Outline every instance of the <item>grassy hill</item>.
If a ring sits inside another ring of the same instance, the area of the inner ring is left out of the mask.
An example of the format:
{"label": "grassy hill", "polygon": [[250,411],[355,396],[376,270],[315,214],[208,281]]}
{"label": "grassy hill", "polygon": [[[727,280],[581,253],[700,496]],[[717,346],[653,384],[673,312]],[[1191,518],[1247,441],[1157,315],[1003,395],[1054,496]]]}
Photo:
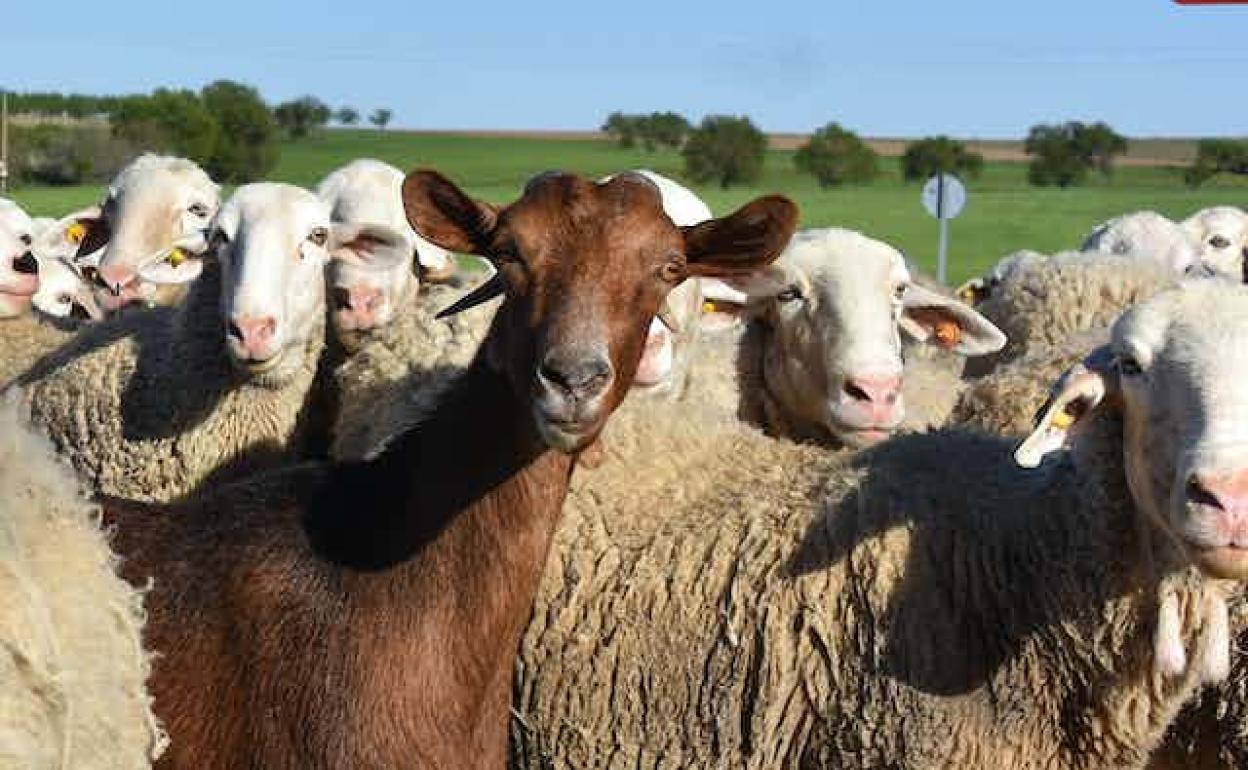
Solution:
{"label": "grassy hill", "polygon": [[[1149,208],[1178,219],[1211,204],[1248,204],[1248,179],[1220,178],[1194,192],[1183,185],[1178,162],[1189,144],[1179,140],[1147,140],[1133,154],[1134,162],[1119,169],[1111,181],[1096,179],[1086,187],[1066,190],[1032,188],[1026,183],[1024,163],[990,160],[979,180],[969,180],[970,199],[965,213],[951,224],[950,280],[955,282],[980,272],[1002,255],[1021,248],[1049,251],[1076,247],[1084,234],[1096,223],[1126,211]],[[435,166],[480,197],[501,202],[512,199],[526,178],[542,170],[563,169],[596,177],[628,168],[645,167],[679,179],[683,165],[678,153],[619,149],[607,142],[585,136],[482,135],[334,130],[285,146],[273,179],[311,186],[333,168],[358,157],[374,157],[404,168]],[[884,173],[873,185],[825,190],[793,169],[792,149],[776,148],[768,152],[763,179],[756,187],[743,188],[694,187],[716,212],[724,212],[758,194],[777,191],[793,197],[802,206],[804,227],[843,225],[896,244],[923,267],[934,270],[937,226],[920,206],[918,185],[902,183],[895,160],[883,160]],[[19,188],[11,195],[35,214],[54,215],[94,202],[102,194],[99,187]],[[1152,151],[1160,165],[1138,165],[1146,149]]]}

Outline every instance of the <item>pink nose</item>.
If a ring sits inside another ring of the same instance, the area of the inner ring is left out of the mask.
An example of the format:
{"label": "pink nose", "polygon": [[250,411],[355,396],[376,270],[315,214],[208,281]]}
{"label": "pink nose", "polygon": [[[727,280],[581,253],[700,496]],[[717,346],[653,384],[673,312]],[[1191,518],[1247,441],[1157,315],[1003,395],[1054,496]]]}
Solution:
{"label": "pink nose", "polygon": [[350,320],[353,327],[359,329],[365,329],[376,325],[378,312],[382,306],[383,300],[383,293],[381,289],[367,286],[354,286],[346,288],[338,287],[335,291],[335,304],[340,315]]}
{"label": "pink nose", "polygon": [[883,423],[889,421],[895,412],[902,381],[900,376],[892,375],[874,376],[848,376],[843,385],[844,398],[869,415],[872,420]]}
{"label": "pink nose", "polygon": [[1223,535],[1235,542],[1248,544],[1248,469],[1235,472],[1219,474],[1211,473],[1195,473],[1189,479],[1186,491],[1188,501],[1210,510],[1214,516],[1214,522]]}
{"label": "pink nose", "polygon": [[237,316],[230,320],[229,333],[235,344],[247,358],[254,360],[264,360],[272,356],[271,348],[276,328],[276,321],[273,317]]}
{"label": "pink nose", "polygon": [[120,295],[123,288],[135,280],[135,274],[130,268],[123,265],[111,264],[100,266],[97,272],[100,282],[115,295]]}

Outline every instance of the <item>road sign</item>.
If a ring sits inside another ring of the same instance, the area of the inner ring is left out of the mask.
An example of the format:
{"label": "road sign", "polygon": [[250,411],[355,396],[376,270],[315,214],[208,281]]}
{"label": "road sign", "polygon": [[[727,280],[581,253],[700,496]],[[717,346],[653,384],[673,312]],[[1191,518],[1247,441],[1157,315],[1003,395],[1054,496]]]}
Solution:
{"label": "road sign", "polygon": [[943,285],[946,281],[948,234],[948,221],[958,216],[966,206],[967,194],[965,187],[957,177],[950,174],[938,173],[927,180],[921,191],[921,201],[928,213],[939,221],[938,268],[938,279]]}
{"label": "road sign", "polygon": [[967,199],[967,193],[965,187],[955,175],[941,173],[930,177],[924,185],[920,196],[924,206],[930,215],[938,219],[944,220],[956,218],[964,209]]}

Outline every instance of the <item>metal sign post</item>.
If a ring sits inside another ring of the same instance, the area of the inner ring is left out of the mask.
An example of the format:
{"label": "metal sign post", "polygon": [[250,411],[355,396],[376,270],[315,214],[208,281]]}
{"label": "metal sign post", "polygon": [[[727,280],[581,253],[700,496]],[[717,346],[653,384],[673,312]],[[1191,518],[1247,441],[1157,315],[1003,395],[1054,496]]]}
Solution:
{"label": "metal sign post", "polygon": [[967,192],[961,181],[954,175],[939,173],[926,180],[921,193],[921,201],[928,213],[939,221],[938,264],[938,279],[941,284],[947,283],[948,222],[959,215],[965,207],[967,200]]}
{"label": "metal sign post", "polygon": [[7,91],[0,91],[0,193],[7,193],[8,189],[8,124]]}

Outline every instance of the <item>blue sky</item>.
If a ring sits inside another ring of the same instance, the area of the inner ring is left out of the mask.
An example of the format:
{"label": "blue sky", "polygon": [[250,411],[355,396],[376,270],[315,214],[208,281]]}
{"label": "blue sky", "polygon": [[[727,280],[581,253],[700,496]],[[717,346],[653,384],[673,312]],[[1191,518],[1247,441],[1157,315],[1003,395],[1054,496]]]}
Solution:
{"label": "blue sky", "polygon": [[604,2],[338,2],[94,0],[18,0],[5,10],[7,31],[0,49],[0,88],[101,93],[144,91],[160,86],[195,87],[222,76],[255,84],[271,102],[311,92],[335,106],[392,107],[398,126],[420,128],[586,129],[596,127],[610,110],[675,109],[695,120],[708,113],[747,114],[769,131],[806,131],[832,120],[874,137],[937,134],[1015,138],[1034,122],[1102,118],[1130,136],[1248,135],[1248,6],[1183,7],[1166,0],[1004,0],[763,2],[700,4],[683,0]]}

